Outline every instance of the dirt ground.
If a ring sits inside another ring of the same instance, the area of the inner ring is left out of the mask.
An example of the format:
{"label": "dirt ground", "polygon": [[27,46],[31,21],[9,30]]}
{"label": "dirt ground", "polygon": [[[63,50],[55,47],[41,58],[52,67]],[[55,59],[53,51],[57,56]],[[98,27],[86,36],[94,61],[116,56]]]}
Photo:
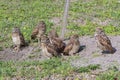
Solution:
{"label": "dirt ground", "polygon": [[73,61],[70,63],[74,66],[86,66],[92,64],[100,64],[101,66],[101,70],[106,70],[115,66],[116,67],[120,70],[120,36],[109,36],[110,39],[114,48],[116,49],[116,52],[113,54],[105,54],[105,53],[103,54],[99,48],[98,49],[94,38],[89,36],[85,37],[82,37],[80,38],[81,44],[86,46],[85,49],[80,52],[79,51],[80,58]]}
{"label": "dirt ground", "polygon": [[[71,65],[74,66],[80,67],[83,66],[81,67],[86,66],[92,64],[100,64],[101,66],[101,70],[107,70],[108,68],[116,66],[120,71],[120,36],[109,36],[110,39],[114,48],[116,49],[116,52],[113,54],[104,54],[100,52],[102,51],[98,48],[97,47],[94,37],[88,36],[82,36],[84,37],[80,37],[81,48],[83,48],[83,50],[82,50],[78,53],[79,57],[80,58],[77,58],[71,61]],[[42,60],[45,58],[41,57],[41,53],[39,48],[37,47],[29,46],[24,48],[18,53],[14,53],[11,48],[4,49],[3,51],[0,51],[0,59],[1,61],[16,60],[18,61],[23,60]]]}

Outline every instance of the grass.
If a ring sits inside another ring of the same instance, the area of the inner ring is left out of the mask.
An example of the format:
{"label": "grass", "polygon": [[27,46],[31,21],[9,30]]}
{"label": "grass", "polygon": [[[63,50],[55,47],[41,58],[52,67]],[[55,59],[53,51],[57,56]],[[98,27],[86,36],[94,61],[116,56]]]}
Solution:
{"label": "grass", "polygon": [[[63,11],[63,1],[56,1],[58,0],[54,1],[48,0],[47,1],[41,0],[31,1],[33,0],[20,0],[22,1],[16,0],[6,0],[8,1],[1,0],[0,3],[1,3],[0,6],[0,15],[1,13],[0,20],[1,18],[0,23],[0,41],[5,42],[11,42],[11,32],[12,28],[16,26],[20,27],[23,34],[26,40],[30,40],[30,36],[33,28],[37,25],[37,23],[41,20],[45,21],[45,23],[46,23],[48,32],[51,27],[52,25],[53,27],[53,23],[49,21],[52,17],[54,17],[61,16]],[[3,46],[6,46],[7,46],[4,42]],[[9,45],[13,43],[7,43]],[[57,4],[55,3],[59,3],[59,5]]]}
{"label": "grass", "polygon": [[68,61],[62,61],[62,59],[58,58],[51,58],[53,59],[42,61],[33,61],[17,62],[12,61],[4,62],[0,62],[0,67],[1,65],[0,72],[0,76],[3,78],[11,78],[9,79],[14,78],[20,77],[21,78],[25,77],[27,79],[31,79],[35,78],[34,79],[38,78],[42,78],[46,76],[51,75],[56,73],[57,74],[68,75],[71,71],[72,70],[73,70],[69,63],[66,62]]}
{"label": "grass", "polygon": [[76,68],[71,66],[69,62],[69,60],[64,60],[61,58],[53,58],[51,59],[50,59],[42,61],[26,61],[22,62],[24,61],[20,62],[16,61],[17,62],[13,61],[7,61],[9,62],[0,61],[0,80],[1,78],[6,79],[16,78],[20,77],[18,78],[33,79],[38,79],[38,78],[40,79],[45,77],[48,76],[55,74],[64,76],[68,76],[73,73],[75,72],[79,73],[83,73],[84,71],[84,73],[89,71],[90,73],[90,70],[95,70],[99,68],[99,65],[90,65],[86,67],[83,70],[83,67],[80,67]]}
{"label": "grass", "polygon": [[89,65],[85,67],[76,68],[75,71],[79,73],[90,72],[91,70],[95,70],[100,68],[100,65],[98,64],[94,65],[90,64],[92,65]]}
{"label": "grass", "polygon": [[[45,22],[47,26],[47,32],[52,28],[50,27],[57,25],[50,21],[50,20],[55,17],[59,18],[58,19],[62,18],[63,13],[64,9],[64,5],[65,1],[63,0],[45,0],[47,1],[41,0],[34,0],[36,1],[28,0],[11,0],[3,1],[5,0],[0,0],[0,20],[0,43],[1,43],[3,47],[8,47],[12,45],[11,38],[11,31],[14,26],[16,26],[20,27],[22,32],[24,35],[26,40],[30,40],[30,36],[33,28],[37,25],[37,23],[41,20],[45,21]],[[79,1],[73,1],[70,3],[69,16],[68,20],[68,24],[67,28],[69,31],[69,32],[65,34],[68,36],[73,34],[76,33],[80,35],[93,35],[94,33],[95,28],[99,26],[100,27],[101,27],[105,30],[107,34],[114,35],[119,35],[120,33],[120,23],[119,19],[120,15],[119,8],[120,10],[120,4],[118,0],[98,0],[100,1],[93,0],[81,1],[77,0]],[[58,33],[60,33],[60,28],[61,30],[62,22],[59,27],[58,25],[57,28]]]}
{"label": "grass", "polygon": [[[32,79],[39,80],[44,78],[45,77],[50,76],[55,74],[57,75],[61,75],[61,77],[71,76],[69,75],[76,73],[80,75],[83,75],[81,74],[85,73],[89,74],[94,70],[100,69],[100,65],[98,64],[93,65],[89,65],[85,67],[75,67],[71,66],[70,62],[68,62],[72,59],[66,59],[66,60],[62,58],[54,58],[50,59],[42,61],[0,61],[0,80],[13,79],[13,78],[16,79],[24,79],[22,78],[28,79]],[[120,73],[116,67],[115,66],[109,69],[109,70],[99,74],[100,75],[96,75],[96,80],[114,80],[115,78],[119,80],[120,80]],[[84,79],[84,76],[83,77]]]}
{"label": "grass", "polygon": [[[32,30],[37,24],[40,20],[46,21],[45,22],[47,26],[47,30],[46,34],[53,26],[57,27],[57,32],[60,33],[60,31],[62,24],[60,21],[60,26],[56,26],[57,25],[50,21],[52,18],[57,17],[58,19],[62,18],[63,13],[64,9],[64,5],[65,1],[63,0],[0,0],[0,45],[0,51],[4,49],[5,48],[12,46],[11,33],[12,28],[16,26],[20,27],[21,30],[24,36],[26,41],[29,41]],[[103,28],[107,34],[112,35],[119,35],[120,33],[120,18],[119,20],[120,14],[120,2],[117,0],[89,0],[81,1],[83,0],[79,0],[75,1],[72,1],[70,4],[68,24],[67,28],[69,32],[65,34],[68,36],[73,34],[76,33],[83,36],[86,35],[93,35],[96,27],[98,27],[98,26]],[[41,62],[39,61],[33,61],[31,62],[27,61],[23,62],[19,62],[7,61],[9,62],[0,61],[0,79],[3,80],[6,78],[8,80],[13,77],[18,77],[22,78],[25,77],[28,79],[34,78],[38,79],[44,77],[48,75],[52,75],[53,73],[67,75],[70,73],[74,72],[74,71],[79,73],[84,72],[88,72],[97,68],[98,68],[98,65],[93,65],[86,67],[76,68],[78,69],[73,68],[67,61],[63,61],[60,59],[54,59],[53,57],[53,59]],[[120,73],[118,72],[113,71],[111,72],[100,74],[97,78],[97,80],[114,80],[113,78],[118,74]],[[30,58],[31,58],[35,55],[31,55]],[[118,79],[120,79],[118,75]]]}
{"label": "grass", "polygon": [[120,80],[120,75],[119,77],[120,73],[119,71],[110,70],[108,71],[103,73],[99,75],[96,79],[97,80]]}
{"label": "grass", "polygon": [[103,27],[103,29],[109,34],[116,35],[120,34],[119,33],[120,28],[119,23],[120,25],[119,20],[120,12],[118,11],[120,8],[119,6],[120,4],[118,1],[119,0],[103,0],[105,1],[101,0],[98,1],[94,0],[88,0],[90,1],[86,0],[88,1],[78,1],[71,3],[70,10],[69,16],[70,14],[69,20],[69,24],[68,28],[73,30],[74,31],[70,33],[72,34],[75,33],[75,32],[81,35],[90,35],[94,33],[95,27]]}

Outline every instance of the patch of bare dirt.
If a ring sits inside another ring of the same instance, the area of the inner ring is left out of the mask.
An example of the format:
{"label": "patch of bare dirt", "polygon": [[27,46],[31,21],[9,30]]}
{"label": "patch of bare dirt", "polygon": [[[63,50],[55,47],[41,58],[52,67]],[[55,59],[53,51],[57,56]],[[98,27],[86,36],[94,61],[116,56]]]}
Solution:
{"label": "patch of bare dirt", "polygon": [[120,71],[120,36],[111,36],[109,37],[111,41],[113,46],[116,50],[117,51],[113,54],[105,54],[101,53],[101,50],[97,48],[96,42],[95,41],[93,37],[87,36],[88,37],[84,36],[86,37],[81,37],[80,40],[81,44],[86,46],[86,48],[80,52],[79,53],[80,58],[73,61],[70,63],[74,66],[81,67],[90,65],[91,64],[100,64],[101,66],[101,70],[106,70],[110,68],[116,66]]}
{"label": "patch of bare dirt", "polygon": [[[110,39],[114,48],[116,49],[116,52],[113,54],[105,54],[101,53],[101,50],[97,48],[97,47],[94,37],[86,36],[82,36],[84,37],[80,37],[80,41],[83,48],[84,45],[84,49],[82,50],[78,53],[79,57],[79,58],[72,60],[71,63],[72,66],[80,67],[87,66],[91,64],[100,64],[101,66],[101,70],[106,70],[110,68],[111,67],[116,66],[120,71],[120,36],[109,36]],[[11,50],[13,49],[8,48],[3,50],[4,51],[0,51],[0,60],[4,61],[13,60],[42,60],[45,58],[41,57],[41,52],[39,48],[37,47],[29,46],[24,48],[20,51],[21,52],[15,53]]]}
{"label": "patch of bare dirt", "polygon": [[14,49],[10,48],[5,49],[2,51],[0,51],[0,60],[4,61],[15,60],[15,61],[18,60],[16,61],[29,60],[41,60],[42,58],[41,57],[41,53],[39,48],[38,47],[28,46],[23,48],[22,47],[21,51],[17,52],[17,53],[12,50]]}

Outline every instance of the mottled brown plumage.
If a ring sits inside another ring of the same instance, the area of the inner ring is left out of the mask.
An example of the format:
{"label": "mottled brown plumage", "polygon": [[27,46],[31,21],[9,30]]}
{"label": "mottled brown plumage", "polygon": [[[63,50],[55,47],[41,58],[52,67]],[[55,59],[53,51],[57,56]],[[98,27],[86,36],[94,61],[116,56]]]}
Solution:
{"label": "mottled brown plumage", "polygon": [[16,27],[14,27],[12,31],[12,40],[14,44],[14,49],[17,53],[19,51],[21,46],[25,46],[25,42],[24,37],[20,30],[20,28]]}
{"label": "mottled brown plumage", "polygon": [[78,52],[80,47],[79,36],[77,35],[72,35],[70,38],[70,40],[68,44],[66,46],[63,53],[65,54],[63,55],[73,55]]}
{"label": "mottled brown plumage", "polygon": [[100,28],[98,28],[100,27],[96,28],[95,37],[95,39],[97,43],[97,47],[98,47],[102,50],[104,51],[102,52],[107,51],[111,53],[114,53],[114,49],[113,48],[110,40],[106,35],[104,31]]}
{"label": "mottled brown plumage", "polygon": [[50,39],[49,37],[51,44],[53,44],[56,48],[58,53],[62,53],[66,45],[60,38],[56,37],[51,37]]}
{"label": "mottled brown plumage", "polygon": [[38,44],[40,44],[40,42],[41,36],[45,34],[46,30],[46,25],[44,21],[40,21],[39,23],[35,28],[32,33],[31,38],[32,39],[33,39],[37,38],[38,40]]}
{"label": "mottled brown plumage", "polygon": [[59,56],[60,55],[56,50],[55,46],[50,43],[49,38],[45,35],[41,37],[41,43],[42,55],[46,57],[50,58],[54,56]]}

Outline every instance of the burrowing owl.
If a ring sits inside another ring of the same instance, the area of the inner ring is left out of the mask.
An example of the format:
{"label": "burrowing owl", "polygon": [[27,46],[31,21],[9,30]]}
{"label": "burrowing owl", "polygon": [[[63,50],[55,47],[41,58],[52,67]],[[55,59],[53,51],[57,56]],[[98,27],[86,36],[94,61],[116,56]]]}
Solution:
{"label": "burrowing owl", "polygon": [[50,58],[54,56],[59,56],[60,55],[56,50],[55,46],[54,46],[50,43],[49,38],[45,35],[44,34],[41,38],[41,43],[42,55],[48,58]]}
{"label": "burrowing owl", "polygon": [[37,36],[38,40],[39,45],[40,43],[41,36],[45,34],[46,30],[46,25],[44,21],[40,21],[39,23],[35,28],[32,33],[31,38],[31,39],[35,39]]}
{"label": "burrowing owl", "polygon": [[70,41],[69,42],[66,46],[64,50],[64,54],[67,55],[73,55],[78,52],[80,48],[80,44],[79,37],[76,33],[74,36],[73,34],[70,38]]}
{"label": "burrowing owl", "polygon": [[114,48],[113,48],[110,40],[106,35],[104,31],[100,28],[98,28],[100,27],[96,28],[95,37],[95,39],[97,43],[97,47],[98,47],[102,50],[104,51],[102,52],[114,53]]}
{"label": "burrowing owl", "polygon": [[66,45],[60,38],[56,37],[49,37],[50,41],[50,43],[54,45],[56,48],[58,53],[62,53]]}
{"label": "burrowing owl", "polygon": [[21,46],[25,46],[25,42],[24,37],[20,30],[20,28],[16,27],[14,27],[12,31],[12,40],[14,44],[14,49],[17,53],[19,51]]}

